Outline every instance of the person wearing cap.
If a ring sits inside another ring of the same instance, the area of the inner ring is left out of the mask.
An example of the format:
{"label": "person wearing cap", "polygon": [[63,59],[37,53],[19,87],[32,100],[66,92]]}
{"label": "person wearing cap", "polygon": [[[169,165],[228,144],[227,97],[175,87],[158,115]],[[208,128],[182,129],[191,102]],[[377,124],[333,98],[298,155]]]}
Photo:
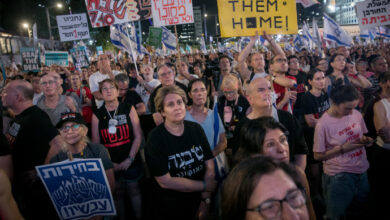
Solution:
{"label": "person wearing cap", "polygon": [[59,129],[61,137],[62,137],[67,145],[67,152],[63,151],[60,152],[51,159],[50,163],[60,162],[61,161],[74,158],[100,158],[102,161],[108,181],[112,190],[114,190],[115,182],[113,167],[113,164],[111,160],[107,150],[103,145],[89,142],[87,137],[88,129],[86,123],[80,113],[69,112],[71,113],[64,113],[56,126],[57,129]]}

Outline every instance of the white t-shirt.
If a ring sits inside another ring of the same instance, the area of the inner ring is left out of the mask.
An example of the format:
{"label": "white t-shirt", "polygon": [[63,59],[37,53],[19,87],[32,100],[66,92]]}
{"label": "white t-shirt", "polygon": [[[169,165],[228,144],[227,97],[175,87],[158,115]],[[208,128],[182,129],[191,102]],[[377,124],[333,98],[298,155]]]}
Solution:
{"label": "white t-shirt", "polygon": [[[98,71],[96,72],[90,76],[89,81],[89,86],[92,94],[93,93],[99,90],[99,83],[104,80],[109,78],[109,75],[107,74],[103,74]],[[103,101],[94,99],[96,100],[96,104],[97,108],[101,108],[100,107],[103,103]],[[121,72],[114,70],[112,70],[112,72],[114,75],[114,76],[121,73]]]}
{"label": "white t-shirt", "polygon": [[[148,106],[148,104],[147,106],[150,96],[151,93],[140,84],[138,84],[135,89],[135,90],[140,96],[146,107],[146,113],[150,113]],[[161,84],[159,80],[155,79],[153,79],[150,81],[145,83],[149,86],[155,88]]]}

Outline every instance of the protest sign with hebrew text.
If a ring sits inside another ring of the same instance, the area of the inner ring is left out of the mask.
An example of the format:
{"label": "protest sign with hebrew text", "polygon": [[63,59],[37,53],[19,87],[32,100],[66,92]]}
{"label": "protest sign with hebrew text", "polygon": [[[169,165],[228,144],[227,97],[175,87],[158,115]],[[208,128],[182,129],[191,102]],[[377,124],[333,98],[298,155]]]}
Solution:
{"label": "protest sign with hebrew text", "polygon": [[181,24],[194,23],[193,11],[192,0],[152,0],[152,9],[153,23],[154,27],[158,27],[172,25]]}
{"label": "protest sign with hebrew text", "polygon": [[107,178],[102,164],[101,159],[75,159],[72,161],[65,161],[47,165],[37,166],[36,169],[44,185],[59,216],[63,220],[86,219],[98,215],[115,215],[116,212]]}
{"label": "protest sign with hebrew text", "polygon": [[146,19],[151,17],[150,9],[150,1],[144,0],[85,0],[86,5],[91,23],[94,28],[99,27],[108,26],[114,24],[118,24],[133,21]]}
{"label": "protest sign with hebrew text", "polygon": [[76,14],[64,15],[56,16],[60,38],[61,41],[73,41],[77,40],[88,39],[90,38],[88,26],[88,23],[85,12],[80,14]]}
{"label": "protest sign with hebrew text", "polygon": [[367,0],[365,1],[356,3],[356,13],[359,20],[359,25],[360,29],[368,29],[374,27],[388,25],[390,24],[390,1],[388,0]]}
{"label": "protest sign with hebrew text", "polygon": [[219,26],[221,30],[221,37],[252,36],[258,31],[260,35],[264,30],[269,34],[296,34],[298,30],[296,4],[295,0],[217,0],[218,6],[218,12],[220,24]]}
{"label": "protest sign with hebrew text", "polygon": [[66,67],[69,65],[68,54],[68,52],[64,51],[46,51],[45,54],[45,64],[46,66],[50,66],[54,64],[57,65],[61,66]]}

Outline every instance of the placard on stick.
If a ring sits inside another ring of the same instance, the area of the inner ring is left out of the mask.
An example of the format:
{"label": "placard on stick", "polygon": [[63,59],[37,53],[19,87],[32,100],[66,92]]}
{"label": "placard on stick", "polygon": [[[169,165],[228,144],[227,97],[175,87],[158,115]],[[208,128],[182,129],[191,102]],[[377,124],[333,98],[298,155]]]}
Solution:
{"label": "placard on stick", "polygon": [[359,25],[360,29],[368,29],[373,27],[389,25],[390,23],[390,1],[367,0],[365,1],[356,3],[356,13],[359,20]]}
{"label": "placard on stick", "polygon": [[152,9],[153,23],[154,27],[158,27],[172,25],[180,24],[193,23],[194,22],[193,11],[192,0],[152,0]]}
{"label": "placard on stick", "polygon": [[33,48],[21,48],[20,51],[22,59],[22,66],[23,72],[30,72],[28,71],[39,72],[40,70],[40,61],[39,50],[37,50]]}
{"label": "placard on stick", "polygon": [[85,13],[81,13],[79,14],[61,15],[56,17],[60,37],[61,41],[73,41],[77,40],[88,39],[90,38],[87,18]]}
{"label": "placard on stick", "polygon": [[296,5],[296,1],[290,0],[217,0],[218,6],[221,35],[223,37],[250,36],[255,35],[256,31],[265,31],[269,34],[296,34],[298,30]]}

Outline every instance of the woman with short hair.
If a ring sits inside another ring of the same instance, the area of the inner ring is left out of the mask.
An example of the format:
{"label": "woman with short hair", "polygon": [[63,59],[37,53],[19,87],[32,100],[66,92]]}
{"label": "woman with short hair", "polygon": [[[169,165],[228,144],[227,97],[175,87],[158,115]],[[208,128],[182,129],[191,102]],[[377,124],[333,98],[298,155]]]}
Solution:
{"label": "woman with short hair", "polygon": [[152,206],[155,210],[151,211],[156,214],[155,219],[194,219],[197,215],[200,218],[205,215],[207,211],[207,207],[210,203],[210,197],[215,188],[216,184],[214,177],[214,163],[213,158],[207,138],[203,130],[198,123],[183,120],[186,113],[185,104],[187,100],[186,95],[183,90],[176,86],[165,86],[158,91],[154,101],[157,109],[165,119],[164,123],[160,125],[151,131],[148,138],[145,150],[146,161],[151,174],[155,179],[153,199],[156,203]]}

